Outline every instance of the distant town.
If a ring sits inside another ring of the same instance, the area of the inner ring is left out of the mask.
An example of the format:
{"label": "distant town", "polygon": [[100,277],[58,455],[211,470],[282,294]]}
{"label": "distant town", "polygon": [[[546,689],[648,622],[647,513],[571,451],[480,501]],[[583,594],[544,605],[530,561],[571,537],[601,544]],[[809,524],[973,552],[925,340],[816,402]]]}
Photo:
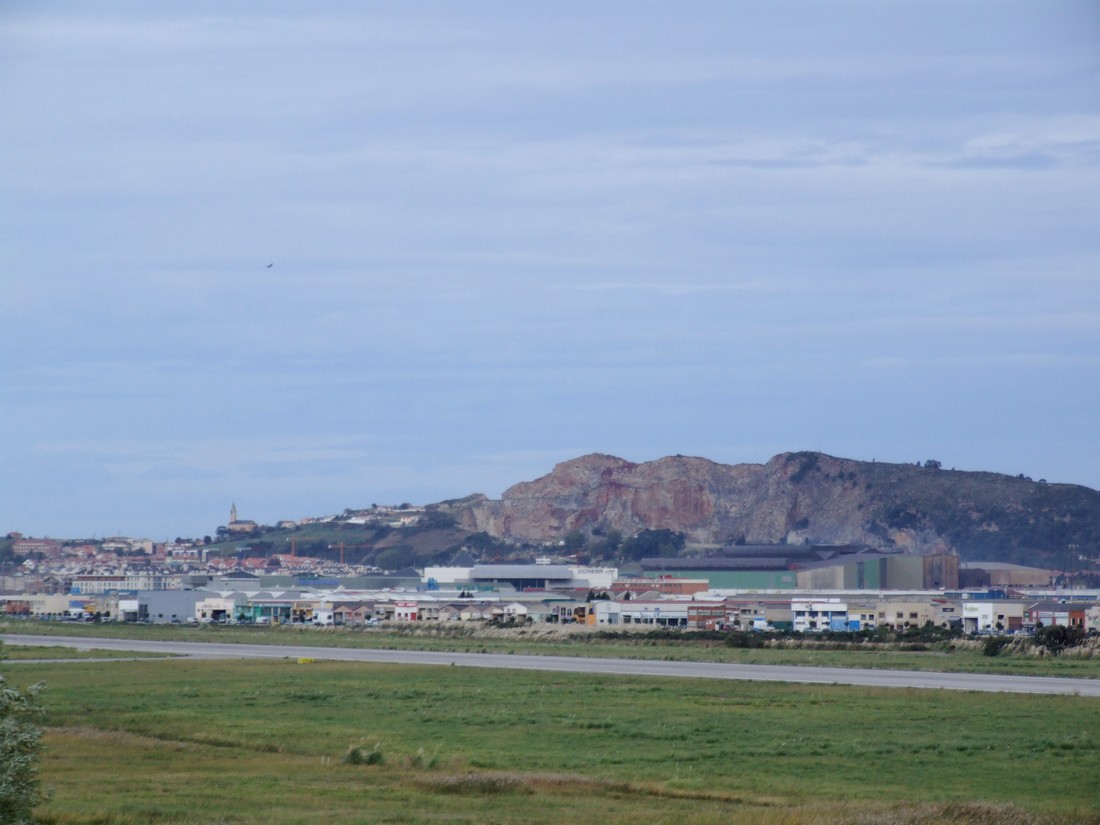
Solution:
{"label": "distant town", "polygon": [[[1059,625],[1079,634],[1100,633],[1100,590],[1058,586],[1057,572],[1004,563],[967,563],[948,553],[905,554],[858,547],[765,545],[737,547],[735,553],[709,556],[640,558],[625,569],[578,558],[565,539],[542,546],[543,555],[527,560],[481,559],[482,542],[457,546],[444,563],[388,568],[345,561],[343,542],[328,547],[332,559],[299,553],[294,535],[313,526],[414,531],[439,514],[406,503],[343,511],[341,515],[280,521],[269,528],[239,517],[234,503],[227,522],[209,537],[161,542],[125,536],[78,542],[8,533],[0,591],[0,607],[8,619],[134,622],[162,624],[236,624],[371,627],[385,623],[472,622],[511,626],[534,623],[584,624],[599,627],[658,627],[709,630],[827,632],[938,630],[981,635],[1011,635]],[[252,554],[250,541],[275,529],[286,534],[287,551]]]}
{"label": "distant town", "polygon": [[250,555],[250,540],[260,538],[266,530],[294,531],[305,526],[320,524],[356,526],[376,525],[399,529],[417,525],[424,509],[407,504],[346,511],[341,515],[282,520],[267,528],[252,520],[238,518],[236,503],[232,504],[228,523],[217,528],[211,536],[154,543],[151,539],[116,536],[93,541],[77,541],[28,537],[17,532],[6,534],[10,547],[9,571],[0,581],[3,591],[95,594],[117,590],[185,589],[201,581],[233,573],[255,574],[278,573],[287,576],[355,577],[383,573],[377,566],[349,564],[298,553],[295,542],[288,542],[287,552]]}

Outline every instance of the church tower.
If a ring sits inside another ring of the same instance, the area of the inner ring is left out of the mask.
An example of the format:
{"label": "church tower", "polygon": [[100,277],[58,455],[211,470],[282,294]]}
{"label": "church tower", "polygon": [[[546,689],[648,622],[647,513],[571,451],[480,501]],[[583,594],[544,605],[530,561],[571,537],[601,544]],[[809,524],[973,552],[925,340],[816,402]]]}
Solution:
{"label": "church tower", "polygon": [[231,507],[230,513],[229,524],[234,524],[237,520],[237,509],[234,501]]}

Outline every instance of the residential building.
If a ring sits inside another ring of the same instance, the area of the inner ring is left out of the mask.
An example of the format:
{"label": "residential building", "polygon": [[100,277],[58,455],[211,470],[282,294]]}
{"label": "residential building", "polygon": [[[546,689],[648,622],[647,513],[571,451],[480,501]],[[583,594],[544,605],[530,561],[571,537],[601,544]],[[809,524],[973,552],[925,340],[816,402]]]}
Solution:
{"label": "residential building", "polygon": [[961,602],[962,614],[962,630],[967,633],[992,632],[996,633],[1021,631],[1025,623],[1025,614],[1029,603],[1024,601],[1003,599],[981,600],[968,599]]}
{"label": "residential building", "polygon": [[877,626],[900,630],[923,627],[929,624],[939,627],[949,627],[962,621],[962,611],[958,602],[942,598],[932,597],[901,596],[881,598],[877,604]]}
{"label": "residential building", "polygon": [[849,629],[848,607],[847,603],[838,599],[792,599],[790,604],[793,631],[801,632],[844,631]]}
{"label": "residential building", "polygon": [[1086,614],[1091,605],[1083,603],[1073,603],[1066,601],[1040,601],[1029,606],[1025,612],[1025,625],[1032,628],[1055,626],[1075,627],[1084,630],[1086,626]]}

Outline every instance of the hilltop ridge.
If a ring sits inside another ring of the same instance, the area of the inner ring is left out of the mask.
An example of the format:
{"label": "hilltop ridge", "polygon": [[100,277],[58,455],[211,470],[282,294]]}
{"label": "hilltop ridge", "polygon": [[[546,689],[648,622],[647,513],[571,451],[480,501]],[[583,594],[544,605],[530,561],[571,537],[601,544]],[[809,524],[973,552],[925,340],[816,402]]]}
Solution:
{"label": "hilltop ridge", "polygon": [[945,469],[935,460],[907,465],[846,459],[815,452],[792,452],[777,455],[764,464],[723,465],[704,458],[675,455],[639,464],[605,454],[587,455],[557,464],[547,475],[509,487],[498,501],[476,495],[451,504],[461,527],[503,539],[524,542],[550,541],[572,530],[595,536],[612,529],[631,536],[642,530],[665,529],[683,533],[689,543],[708,545],[789,543],[854,544],[916,552],[953,551],[963,557],[1067,566],[1077,555],[1096,557],[1100,552],[1100,492],[1082,486],[1034,481],[1023,476]]}
{"label": "hilltop ridge", "polygon": [[273,566],[275,557],[312,557],[350,565],[392,569],[446,563],[464,548],[485,559],[532,559],[563,543],[565,553],[581,559],[612,561],[636,558],[645,549],[632,539],[665,555],[700,556],[737,545],[849,545],[897,552],[958,554],[963,561],[1008,562],[1060,570],[1100,574],[1100,492],[1086,487],[995,473],[944,469],[937,460],[905,464],[839,458],[818,452],[788,452],[762,463],[721,464],[705,458],[676,455],[640,463],[605,454],[590,454],[561,462],[543,476],[511,485],[497,500],[480,493],[416,507],[409,504],[343,510],[343,514],[279,522],[274,526],[232,520],[212,537],[164,543],[126,539],[65,541],[28,539],[15,532],[0,541],[0,569],[55,552],[63,543],[117,550],[135,556],[245,555],[260,566]]}

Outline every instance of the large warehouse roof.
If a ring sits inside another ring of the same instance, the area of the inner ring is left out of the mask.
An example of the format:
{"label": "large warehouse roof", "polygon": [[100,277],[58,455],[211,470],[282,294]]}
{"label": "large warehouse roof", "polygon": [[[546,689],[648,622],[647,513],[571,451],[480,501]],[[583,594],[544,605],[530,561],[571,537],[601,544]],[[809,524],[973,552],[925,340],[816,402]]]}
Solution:
{"label": "large warehouse roof", "polygon": [[470,575],[470,580],[494,579],[498,580],[509,579],[530,579],[569,580],[573,578],[573,571],[566,565],[507,564],[490,565],[477,565],[472,568]]}

